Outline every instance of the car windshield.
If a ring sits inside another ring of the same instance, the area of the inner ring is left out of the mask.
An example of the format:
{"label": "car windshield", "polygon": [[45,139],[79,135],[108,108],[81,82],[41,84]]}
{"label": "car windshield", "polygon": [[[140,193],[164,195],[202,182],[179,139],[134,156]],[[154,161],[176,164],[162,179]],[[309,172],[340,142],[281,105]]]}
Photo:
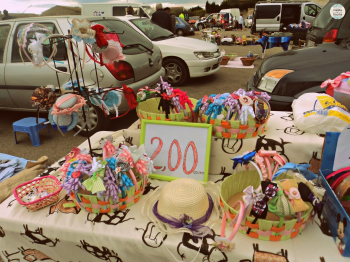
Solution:
{"label": "car windshield", "polygon": [[143,19],[134,19],[130,20],[133,24],[143,32],[147,37],[153,41],[157,41],[175,37],[175,35],[171,32],[161,27],[154,23],[150,19],[146,18],[141,18]]}
{"label": "car windshield", "polygon": [[312,24],[312,27],[315,27],[323,29],[330,23],[333,18],[331,17],[330,12],[331,7],[335,4],[340,4],[344,6],[348,0],[337,0],[328,3],[324,6],[320,12],[316,17]]}
{"label": "car windshield", "polygon": [[148,6],[143,6],[143,9],[147,12],[150,17],[152,17],[152,15],[155,11],[152,7]]}
{"label": "car windshield", "polygon": [[119,20],[115,19],[111,20],[106,19],[102,20],[93,20],[93,22],[100,24],[106,27],[109,32],[114,32],[118,34],[120,41],[124,46],[123,51],[124,54],[136,54],[145,52],[149,51],[146,49],[153,49],[153,44],[144,37],[133,28],[129,25]]}

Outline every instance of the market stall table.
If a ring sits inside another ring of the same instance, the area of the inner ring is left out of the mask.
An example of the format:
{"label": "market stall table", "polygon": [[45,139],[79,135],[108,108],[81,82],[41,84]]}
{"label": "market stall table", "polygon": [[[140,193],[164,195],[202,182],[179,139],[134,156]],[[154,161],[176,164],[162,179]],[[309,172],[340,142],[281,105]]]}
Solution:
{"label": "market stall table", "polygon": [[265,50],[268,49],[275,47],[282,47],[284,51],[287,51],[290,43],[291,37],[289,36],[268,36],[264,35],[263,37],[255,42],[255,44],[258,44],[262,46],[262,58],[264,59],[265,54]]}
{"label": "market stall table", "polygon": [[[127,209],[110,214],[90,214],[76,207],[66,209],[61,206],[65,203],[72,203],[62,190],[59,203],[35,212],[29,212],[11,196],[0,205],[0,253],[5,262],[12,261],[70,261],[74,262],[83,261],[122,261],[126,262],[143,261],[175,261],[168,252],[166,248],[180,261],[193,261],[201,244],[201,239],[197,245],[190,234],[184,233],[173,235],[162,235],[153,224],[141,215],[141,209],[150,191],[169,182],[149,179],[142,198],[134,205]],[[309,162],[315,152],[321,154],[324,138],[317,135],[304,133],[293,126],[293,115],[289,112],[272,112],[265,134],[259,137],[243,140],[229,140],[212,137],[212,144],[210,166],[210,181],[219,183],[232,173],[232,162],[229,158],[247,151],[264,149],[269,150],[275,150],[292,162],[298,163]],[[253,244],[258,242],[260,250],[276,253],[283,249],[288,250],[288,261],[301,261],[316,262],[320,261],[320,257],[324,257],[326,261],[349,261],[340,255],[332,237],[327,236],[326,224],[316,218],[314,224],[310,221],[302,233],[295,238],[280,242],[269,242],[251,238],[238,232],[234,240],[236,246],[234,250],[226,253],[220,251],[212,246],[215,235],[220,233],[221,224],[217,223],[213,229],[212,234],[205,237],[199,254],[195,261],[224,261],[237,262],[243,259],[251,259],[253,255]],[[97,148],[101,138],[112,135],[117,146],[121,141],[128,145],[138,144],[140,137],[139,120],[128,129],[115,132],[100,132],[91,137],[92,146]],[[48,169],[43,175],[53,174],[61,179],[58,169],[64,163],[63,158]],[[226,236],[233,230],[226,225]],[[79,148],[88,148],[88,143],[84,142]],[[62,152],[63,156],[69,152]]]}

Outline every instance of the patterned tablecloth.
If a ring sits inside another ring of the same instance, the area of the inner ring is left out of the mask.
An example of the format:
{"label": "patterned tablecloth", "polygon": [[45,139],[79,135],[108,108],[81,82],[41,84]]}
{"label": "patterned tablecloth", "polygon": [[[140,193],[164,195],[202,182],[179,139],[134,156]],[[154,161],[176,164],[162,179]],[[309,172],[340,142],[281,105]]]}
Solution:
{"label": "patterned tablecloth", "polygon": [[[38,261],[83,262],[100,261],[137,262],[174,261],[167,249],[175,256],[178,261],[227,261],[234,262],[246,259],[252,259],[253,253],[253,244],[258,243],[261,250],[276,253],[283,249],[287,250],[289,261],[302,261],[315,262],[320,261],[320,257],[324,257],[326,261],[349,261],[349,258],[344,258],[340,255],[323,219],[316,218],[314,223],[309,222],[304,231],[295,238],[281,242],[269,242],[251,238],[238,232],[235,238],[236,247],[232,252],[224,253],[213,247],[214,236],[220,233],[220,226],[219,222],[212,230],[212,234],[206,236],[201,247],[201,241],[196,245],[189,233],[183,233],[172,235],[162,235],[153,224],[141,215],[140,211],[149,191],[167,183],[163,181],[149,180],[143,196],[138,203],[125,210],[110,214],[89,214],[77,208],[64,209],[61,204],[71,202],[62,190],[60,197],[60,201],[56,204],[35,212],[29,212],[16,201],[13,195],[0,205],[0,253],[5,262],[16,261]],[[231,157],[249,150],[269,149],[276,150],[291,161],[296,163],[309,162],[315,152],[320,156],[324,139],[318,135],[306,134],[293,126],[293,114],[286,112],[272,112],[272,116],[269,121],[265,133],[260,137],[244,140],[213,139],[212,144],[210,166],[210,180],[218,183],[231,174]],[[101,138],[111,134],[114,138],[114,143],[118,144],[123,141],[128,145],[139,143],[140,130],[137,130],[138,121],[128,129],[115,132],[100,132],[91,137],[93,146],[97,147]],[[63,163],[62,158],[41,175],[53,174],[60,178],[57,170]],[[230,235],[231,230],[227,224],[226,235]],[[88,142],[84,142],[79,148],[86,148]],[[199,254],[195,260],[196,254],[199,249]],[[69,152],[62,152],[63,156]]]}

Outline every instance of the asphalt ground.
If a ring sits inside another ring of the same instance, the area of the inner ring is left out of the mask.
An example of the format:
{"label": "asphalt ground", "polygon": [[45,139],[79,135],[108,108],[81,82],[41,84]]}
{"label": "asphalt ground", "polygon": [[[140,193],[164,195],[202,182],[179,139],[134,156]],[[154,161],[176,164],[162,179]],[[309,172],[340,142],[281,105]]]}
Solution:
{"label": "asphalt ground", "polygon": [[[48,164],[52,164],[59,159],[70,152],[72,148],[82,143],[87,138],[79,135],[73,137],[74,131],[67,132],[63,137],[58,130],[54,130],[50,129],[53,139],[50,139],[47,129],[40,130],[41,145],[37,147],[32,146],[29,136],[25,133],[17,132],[17,136],[18,144],[15,144],[14,134],[13,132],[12,123],[26,117],[36,117],[35,113],[7,111],[0,111],[0,152],[31,160],[36,160],[42,156],[48,156],[49,160]],[[205,77],[189,79],[181,88],[181,90],[188,92],[188,96],[197,99],[199,99],[206,95],[217,93],[233,92],[241,88],[245,88],[248,80],[255,72],[262,62],[262,59],[257,59],[254,63],[254,69],[220,68],[220,70],[214,74]],[[258,45],[251,45],[247,46],[237,45],[230,46],[226,45],[220,45],[219,48],[224,49],[226,53],[236,53],[240,56],[245,57],[250,50],[252,53],[261,55],[261,47]],[[122,118],[113,121],[107,131],[115,131],[128,128],[137,118],[135,110]],[[249,31],[222,31],[220,36],[230,36],[234,34],[237,36],[250,35]],[[274,48],[266,51],[265,58],[282,51],[282,48]],[[188,36],[190,37],[200,39],[200,35]],[[41,117],[47,117],[44,113]]]}

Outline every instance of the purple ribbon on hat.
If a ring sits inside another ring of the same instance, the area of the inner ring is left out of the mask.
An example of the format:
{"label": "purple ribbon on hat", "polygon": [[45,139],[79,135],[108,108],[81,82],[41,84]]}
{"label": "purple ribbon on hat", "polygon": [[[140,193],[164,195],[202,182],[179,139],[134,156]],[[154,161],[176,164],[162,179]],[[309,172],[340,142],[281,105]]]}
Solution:
{"label": "purple ribbon on hat", "polygon": [[204,216],[201,217],[195,220],[194,220],[185,214],[181,215],[180,214],[180,219],[175,218],[171,216],[167,216],[170,218],[167,218],[163,216],[158,213],[158,200],[153,207],[153,212],[154,214],[161,222],[166,223],[172,228],[176,229],[184,227],[190,229],[194,237],[194,242],[196,243],[198,242],[197,237],[203,237],[210,233],[211,231],[209,227],[202,225],[203,224],[208,221],[212,213],[214,205],[213,201],[210,195],[207,192],[209,204],[209,207]]}

